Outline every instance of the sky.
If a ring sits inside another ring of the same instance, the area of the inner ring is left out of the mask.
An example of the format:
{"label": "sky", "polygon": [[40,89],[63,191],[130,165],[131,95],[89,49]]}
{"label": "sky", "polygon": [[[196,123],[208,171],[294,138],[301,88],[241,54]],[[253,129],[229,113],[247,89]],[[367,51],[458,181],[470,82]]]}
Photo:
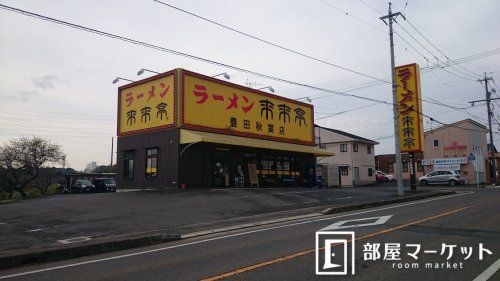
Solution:
{"label": "sky", "polygon": [[[110,164],[112,137],[116,143],[117,87],[125,82],[111,83],[118,76],[133,80],[145,78],[147,74],[137,77],[137,71],[142,68],[163,72],[179,67],[211,76],[223,72],[229,73],[231,82],[243,85],[249,82],[258,87],[273,86],[276,94],[290,98],[311,97],[317,124],[359,135],[380,142],[375,148],[376,154],[394,153],[392,110],[389,106],[351,97],[330,95],[307,88],[266,79],[237,71],[70,28],[9,11],[0,8],[0,145],[20,136],[41,136],[61,145],[67,156],[66,165],[81,171],[92,160],[103,166]],[[344,69],[303,57],[232,32],[151,0],[121,1],[76,0],[72,1],[54,0],[40,1],[0,0],[1,4],[156,45],[264,74],[331,90],[392,102],[391,83],[380,82],[368,88],[354,90],[360,85],[390,79],[390,59],[388,27],[378,17],[387,14],[388,2],[376,0],[242,1],[185,1],[163,0],[169,4],[287,48],[336,65]],[[395,28],[395,64],[400,65],[417,62],[422,68],[432,67],[421,75],[422,95],[427,99],[432,99],[447,106],[423,102],[423,113],[443,123],[450,123],[469,118],[487,125],[486,107],[480,103],[469,109],[469,101],[485,98],[485,88],[476,80],[486,72],[500,83],[500,52],[465,62],[459,67],[452,62],[474,55],[500,48],[500,17],[500,0],[394,0],[392,12],[402,12],[408,20],[398,18]],[[441,124],[425,118],[424,129],[435,128]],[[494,102],[495,118],[500,120],[500,102]],[[500,134],[495,133],[495,142],[500,141]],[[496,119],[493,130],[499,132]],[[346,111],[331,117],[320,118]],[[343,69],[355,70],[357,74]]]}

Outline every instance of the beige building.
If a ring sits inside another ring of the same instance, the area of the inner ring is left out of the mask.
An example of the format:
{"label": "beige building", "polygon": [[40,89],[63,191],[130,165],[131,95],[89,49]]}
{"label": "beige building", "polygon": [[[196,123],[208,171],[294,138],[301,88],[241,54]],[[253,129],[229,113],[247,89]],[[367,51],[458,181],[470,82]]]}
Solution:
{"label": "beige building", "polygon": [[[466,119],[458,122],[424,132],[425,146],[424,158],[422,162],[426,174],[435,170],[460,170],[463,177],[469,185],[477,183],[477,178],[481,184],[487,181],[487,161],[488,157],[487,152],[487,144],[486,140],[487,128],[483,125],[470,119]],[[468,159],[472,152],[475,157],[475,161]]]}
{"label": "beige building", "polygon": [[344,187],[352,186],[356,186],[375,183],[375,155],[374,146],[379,143],[353,134],[338,130],[322,127],[315,124],[315,130],[316,142],[318,146],[330,152],[336,153],[334,157],[317,157],[317,164],[327,164],[339,166],[340,181],[340,185]]}

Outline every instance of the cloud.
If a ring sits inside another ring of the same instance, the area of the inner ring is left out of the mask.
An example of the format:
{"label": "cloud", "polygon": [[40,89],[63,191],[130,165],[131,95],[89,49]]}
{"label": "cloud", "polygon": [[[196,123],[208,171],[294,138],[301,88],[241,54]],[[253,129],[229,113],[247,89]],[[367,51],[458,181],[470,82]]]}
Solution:
{"label": "cloud", "polygon": [[54,89],[56,88],[55,84],[58,82],[65,82],[63,83],[69,82],[65,79],[62,79],[55,75],[47,75],[40,77],[32,78],[32,82],[35,87],[44,90]]}
{"label": "cloud", "polygon": [[8,95],[4,98],[11,101],[20,101],[24,102],[28,100],[29,97],[34,96],[39,94],[39,92],[35,90],[28,91],[27,90],[23,91],[17,91],[17,94],[15,95]]}

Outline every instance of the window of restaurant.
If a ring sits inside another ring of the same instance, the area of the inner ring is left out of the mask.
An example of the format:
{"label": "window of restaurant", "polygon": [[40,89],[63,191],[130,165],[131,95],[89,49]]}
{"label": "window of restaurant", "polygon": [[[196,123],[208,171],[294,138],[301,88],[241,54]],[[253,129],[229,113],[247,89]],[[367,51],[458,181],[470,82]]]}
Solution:
{"label": "window of restaurant", "polygon": [[146,172],[145,174],[146,178],[156,177],[158,172],[158,148],[148,148],[150,149],[146,149]]}
{"label": "window of restaurant", "polygon": [[123,172],[123,176],[125,179],[129,179],[133,178],[134,174],[134,157],[135,151],[133,150],[127,150],[129,151],[124,151],[124,155]]}
{"label": "window of restaurant", "polygon": [[394,163],[389,163],[388,166],[388,173],[394,173]]}
{"label": "window of restaurant", "polygon": [[352,145],[353,149],[353,152],[358,152],[358,144],[353,143]]}
{"label": "window of restaurant", "polygon": [[402,163],[403,172],[407,173],[409,170],[409,163],[405,162]]}
{"label": "window of restaurant", "polygon": [[373,169],[372,168],[368,168],[368,176],[371,176],[369,177],[373,176]]}

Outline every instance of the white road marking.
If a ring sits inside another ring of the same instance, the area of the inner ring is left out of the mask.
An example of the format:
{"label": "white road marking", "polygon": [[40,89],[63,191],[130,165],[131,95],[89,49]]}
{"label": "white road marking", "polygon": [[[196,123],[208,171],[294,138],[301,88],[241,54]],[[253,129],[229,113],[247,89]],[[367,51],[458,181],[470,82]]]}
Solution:
{"label": "white road marking", "polygon": [[387,207],[347,214],[324,218],[305,221],[284,225],[248,231],[246,232],[232,234],[195,241],[182,244],[169,246],[150,250],[142,251],[99,259],[91,260],[75,263],[29,271],[25,272],[2,276],[0,276],[0,279],[4,279],[21,276],[67,268],[113,260],[152,253],[183,247],[229,238],[241,236],[249,234],[267,231],[277,229],[300,225],[321,221],[330,220],[334,218],[346,217],[361,214],[369,213],[391,209],[429,202],[473,194],[475,192],[469,192],[465,193],[440,197],[419,201],[401,204]]}
{"label": "white road marking", "polygon": [[500,259],[499,259],[495,262],[489,267],[474,279],[473,281],[485,281],[490,279],[500,268]]}
{"label": "white road marking", "polygon": [[294,194],[311,193],[315,193],[318,191],[312,191],[308,190],[310,191],[300,191],[282,192],[269,193],[263,194],[259,194],[247,196],[248,197],[255,197],[264,196],[277,195],[290,194]]}
{"label": "white road marking", "polygon": [[48,229],[57,228],[62,226],[64,225],[55,225],[57,226],[53,226],[44,228],[40,228],[36,229],[28,230],[25,232],[36,232]]}
{"label": "white road marking", "polygon": [[[320,231],[324,231],[337,229],[352,228],[358,227],[369,226],[378,225],[386,223],[393,215],[388,215],[386,216],[374,217],[349,220],[339,221],[324,228],[320,229]],[[365,223],[354,224],[352,224],[344,225],[351,222],[363,222]],[[366,222],[371,220],[373,222]]]}
{"label": "white road marking", "polygon": [[92,240],[92,238],[90,237],[84,236],[80,236],[82,237],[77,237],[66,239],[61,240],[57,240],[57,242],[64,244],[69,244],[82,242]]}
{"label": "white road marking", "polygon": [[366,196],[358,196],[354,197],[347,197],[335,198],[331,198],[334,200],[341,200],[350,199],[359,198],[368,197]]}

